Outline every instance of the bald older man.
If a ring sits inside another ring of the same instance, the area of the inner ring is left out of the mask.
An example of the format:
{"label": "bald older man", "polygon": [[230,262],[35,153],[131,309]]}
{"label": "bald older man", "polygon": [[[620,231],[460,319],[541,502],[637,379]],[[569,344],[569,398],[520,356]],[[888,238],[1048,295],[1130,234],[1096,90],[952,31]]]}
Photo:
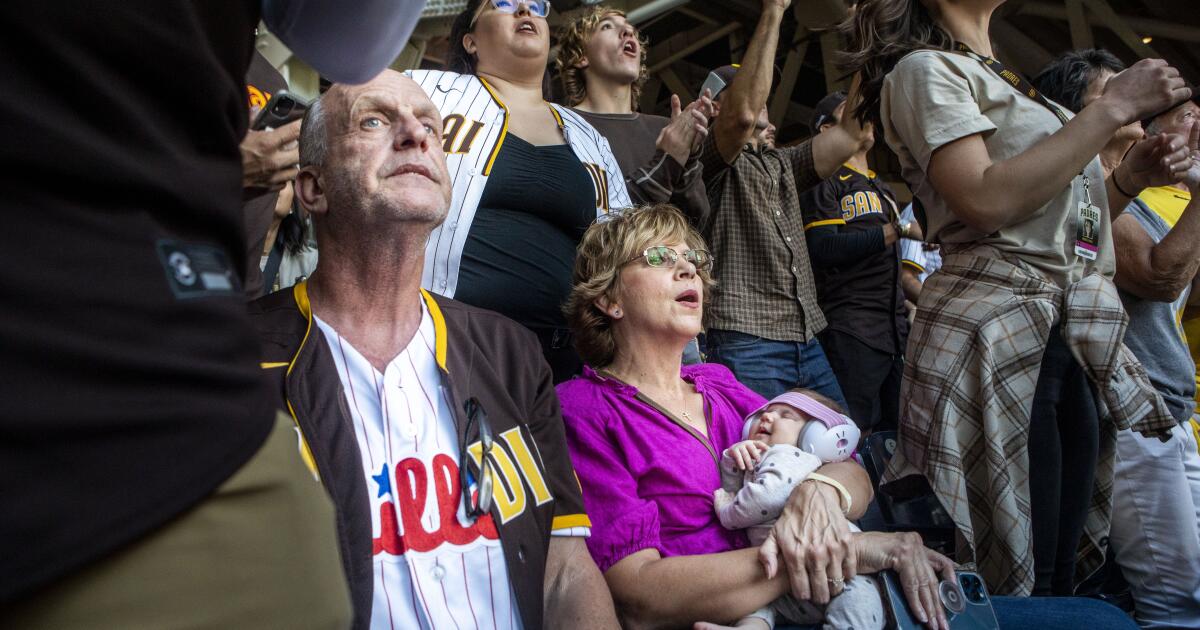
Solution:
{"label": "bald older man", "polygon": [[618,627],[609,593],[583,542],[591,529],[564,442],[562,422],[549,371],[533,334],[502,316],[424,292],[420,287],[426,237],[445,217],[452,194],[441,145],[442,122],[439,112],[415,81],[388,70],[365,86],[335,86],[308,111],[300,138],[301,166],[295,194],[313,218],[322,256],[310,280],[252,303],[252,315],[264,342],[262,367],[276,375],[281,405],[293,412],[312,461],[336,501],[344,562],[356,608],[356,624],[377,627]]}

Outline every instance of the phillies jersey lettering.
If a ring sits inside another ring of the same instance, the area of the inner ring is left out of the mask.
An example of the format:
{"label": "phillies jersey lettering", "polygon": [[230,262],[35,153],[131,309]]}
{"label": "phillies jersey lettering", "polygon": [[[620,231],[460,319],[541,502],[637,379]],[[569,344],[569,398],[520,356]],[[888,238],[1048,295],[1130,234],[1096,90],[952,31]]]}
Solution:
{"label": "phillies jersey lettering", "polygon": [[[460,484],[457,434],[435,355],[435,327],[423,303],[421,324],[409,345],[380,372],[328,324],[315,317],[331,350],[342,384],[359,448],[372,511],[374,587],[371,621],[372,628],[521,628],[521,624],[496,523],[490,514],[472,520],[466,516]],[[498,435],[492,450],[494,495],[498,503],[522,492],[534,493],[546,483],[535,460],[519,454],[528,447],[520,436]]]}

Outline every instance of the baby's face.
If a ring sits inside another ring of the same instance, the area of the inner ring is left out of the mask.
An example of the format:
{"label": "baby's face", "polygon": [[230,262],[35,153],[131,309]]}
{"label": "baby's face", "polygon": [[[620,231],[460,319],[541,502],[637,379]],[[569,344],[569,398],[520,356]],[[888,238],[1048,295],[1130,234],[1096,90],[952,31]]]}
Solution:
{"label": "baby's face", "polygon": [[786,404],[776,403],[768,406],[761,414],[751,429],[750,438],[763,441],[770,445],[796,445],[801,431],[808,419],[804,413]]}

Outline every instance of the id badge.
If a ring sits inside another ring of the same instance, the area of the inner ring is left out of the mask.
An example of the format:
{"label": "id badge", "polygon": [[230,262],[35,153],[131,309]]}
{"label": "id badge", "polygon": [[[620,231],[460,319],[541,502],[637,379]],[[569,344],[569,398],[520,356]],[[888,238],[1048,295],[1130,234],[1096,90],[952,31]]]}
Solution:
{"label": "id badge", "polygon": [[1085,201],[1079,203],[1076,219],[1076,229],[1075,254],[1089,260],[1097,259],[1100,225],[1100,211],[1098,207]]}

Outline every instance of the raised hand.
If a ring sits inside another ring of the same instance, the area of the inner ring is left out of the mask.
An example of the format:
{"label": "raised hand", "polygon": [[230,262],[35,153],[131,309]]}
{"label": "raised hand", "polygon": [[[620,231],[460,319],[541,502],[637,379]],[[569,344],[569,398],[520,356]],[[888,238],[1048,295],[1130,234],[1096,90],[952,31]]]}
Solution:
{"label": "raised hand", "polygon": [[1189,98],[1192,93],[1178,71],[1161,59],[1144,59],[1110,78],[1098,103],[1102,102],[1113,108],[1123,125],[1155,115]]}
{"label": "raised hand", "polygon": [[1189,137],[1188,146],[1190,161],[1187,169],[1183,172],[1181,180],[1190,190],[1194,196],[1200,193],[1200,121],[1192,121]]}
{"label": "raised hand", "polygon": [[297,120],[277,128],[264,131],[250,130],[240,145],[243,169],[243,188],[257,188],[269,190],[279,190],[298,173],[297,165],[299,161],[298,139],[300,132],[301,121]]}
{"label": "raised hand", "polygon": [[657,148],[666,152],[681,165],[686,163],[691,153],[698,147],[708,132],[708,120],[712,110],[712,102],[707,89],[705,95],[689,104],[686,108],[682,108],[678,95],[671,95],[671,122],[661,131],[656,143]]}
{"label": "raised hand", "polygon": [[1192,163],[1188,134],[1160,134],[1142,140],[1134,144],[1121,164],[1114,170],[1113,175],[1119,188],[1128,191],[1138,191],[1150,187],[1172,185],[1182,180]]}

